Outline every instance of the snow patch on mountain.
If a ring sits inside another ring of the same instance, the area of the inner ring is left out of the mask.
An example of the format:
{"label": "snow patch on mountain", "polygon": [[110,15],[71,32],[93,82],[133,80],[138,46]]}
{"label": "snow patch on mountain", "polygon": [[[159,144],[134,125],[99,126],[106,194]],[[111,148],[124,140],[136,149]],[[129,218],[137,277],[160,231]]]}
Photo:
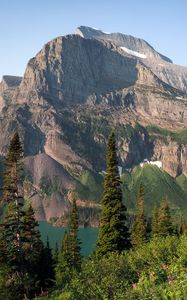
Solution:
{"label": "snow patch on mountain", "polygon": [[140,53],[127,48],[123,46],[124,47],[120,47],[120,48],[129,54],[140,58],[145,58],[143,59],[147,58],[145,54]]}

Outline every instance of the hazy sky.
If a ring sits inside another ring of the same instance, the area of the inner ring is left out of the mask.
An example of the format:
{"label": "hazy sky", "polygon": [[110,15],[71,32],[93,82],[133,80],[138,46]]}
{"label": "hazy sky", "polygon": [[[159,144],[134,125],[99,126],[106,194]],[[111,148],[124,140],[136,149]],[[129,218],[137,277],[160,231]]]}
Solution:
{"label": "hazy sky", "polygon": [[75,28],[81,25],[96,27],[108,32],[121,32],[143,38],[151,44],[156,50],[169,57],[176,63],[187,66],[187,0],[110,0],[33,0],[0,0],[0,77],[5,74],[19,75],[23,75],[28,60],[36,54],[46,42],[60,35],[74,32]]}

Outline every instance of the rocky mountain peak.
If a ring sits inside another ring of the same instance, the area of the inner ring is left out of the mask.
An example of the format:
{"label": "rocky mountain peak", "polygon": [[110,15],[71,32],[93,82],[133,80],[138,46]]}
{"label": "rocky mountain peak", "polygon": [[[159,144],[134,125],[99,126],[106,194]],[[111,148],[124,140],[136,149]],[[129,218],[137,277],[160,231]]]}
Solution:
{"label": "rocky mountain peak", "polygon": [[143,63],[151,69],[153,73],[163,81],[172,86],[176,88],[181,90],[186,93],[187,91],[187,68],[173,64],[171,59],[162,54],[158,52],[145,40],[121,33],[113,33],[105,32],[99,29],[83,26],[81,26],[76,29],[75,33],[78,34],[87,39],[95,39],[109,41],[119,47],[125,52],[132,56],[138,57],[138,59],[143,61]]}
{"label": "rocky mountain peak", "polygon": [[134,36],[120,33],[113,33],[105,32],[99,29],[83,26],[81,26],[76,29],[75,33],[80,35],[85,38],[91,38],[105,40],[110,41],[116,44],[118,47],[122,47],[127,53],[131,52],[131,55],[137,56],[136,53],[143,54],[142,58],[153,59],[159,59],[172,63],[172,60],[157,52],[149,43],[142,39],[135,37]]}
{"label": "rocky mountain peak", "polygon": [[[59,217],[56,206],[67,209],[69,203],[68,190],[77,189],[77,183],[79,192],[84,191],[85,172],[90,172],[96,174],[105,170],[105,147],[109,132],[114,129],[116,130],[119,163],[124,171],[140,164],[145,159],[152,161],[160,161],[164,170],[173,176],[187,173],[187,141],[186,134],[187,112],[187,97],[185,93],[187,86],[187,68],[174,65],[169,59],[163,57],[146,42],[140,39],[118,33],[108,33],[95,29],[81,26],[77,29],[76,33],[56,38],[45,44],[43,48],[28,62],[23,79],[11,76],[5,76],[0,84],[0,155],[6,154],[8,144],[15,130],[19,131],[24,147],[28,172],[26,195],[31,198],[35,208],[40,212],[37,218],[48,219],[53,217]],[[64,181],[58,182],[56,175]],[[83,185],[79,180],[83,177]],[[91,182],[94,180],[86,175]],[[99,200],[96,195],[93,200]],[[99,190],[96,185],[95,191]],[[47,204],[56,203],[51,206]]]}

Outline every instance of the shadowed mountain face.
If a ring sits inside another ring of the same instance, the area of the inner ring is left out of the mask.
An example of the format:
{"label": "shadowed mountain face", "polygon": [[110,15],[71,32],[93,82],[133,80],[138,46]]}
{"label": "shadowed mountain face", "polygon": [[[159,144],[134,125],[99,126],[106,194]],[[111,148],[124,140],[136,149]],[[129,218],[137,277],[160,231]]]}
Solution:
{"label": "shadowed mountain face", "polygon": [[128,53],[130,49],[131,54],[137,57],[142,60],[144,64],[148,66],[160,79],[176,88],[183,90],[185,92],[187,92],[187,68],[173,64],[171,59],[166,57],[155,50],[152,46],[148,44],[145,40],[128,35],[120,33],[106,33],[100,30],[87,27],[81,26],[76,29],[76,34],[80,35],[85,38],[102,40],[109,41],[113,43],[117,46],[123,48],[126,53]]}
{"label": "shadowed mountain face", "polygon": [[[15,130],[19,131],[24,147],[26,159],[25,195],[28,200],[32,202],[37,212],[37,218],[41,220],[55,218],[62,221],[61,217],[65,216],[72,198],[72,191],[78,192],[79,204],[82,214],[82,224],[95,224],[95,210],[101,194],[94,192],[98,189],[97,174],[105,169],[105,151],[108,135],[112,129],[116,129],[119,163],[123,169],[131,169],[145,159],[161,161],[164,170],[174,177],[181,174],[187,175],[187,97],[185,93],[186,79],[186,68],[176,66],[167,58],[157,52],[145,41],[134,37],[116,33],[110,34],[86,27],[79,27],[75,34],[56,38],[45,45],[36,56],[29,61],[23,78],[5,76],[0,84],[0,155],[5,155],[11,138]],[[89,179],[89,184],[85,183],[84,178],[85,171],[92,175]],[[55,174],[64,179],[59,181]]]}

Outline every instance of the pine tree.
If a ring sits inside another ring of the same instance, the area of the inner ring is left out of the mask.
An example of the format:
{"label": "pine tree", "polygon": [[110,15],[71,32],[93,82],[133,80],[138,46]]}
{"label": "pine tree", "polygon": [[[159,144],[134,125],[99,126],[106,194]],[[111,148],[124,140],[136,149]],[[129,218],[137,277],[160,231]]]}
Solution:
{"label": "pine tree", "polygon": [[58,264],[59,258],[59,251],[58,244],[56,241],[54,250],[53,255],[53,264],[55,268],[57,264]]}
{"label": "pine tree", "polygon": [[23,250],[24,260],[26,270],[30,272],[31,273],[36,272],[36,270],[38,266],[40,254],[42,250],[42,245],[40,233],[38,227],[39,225],[37,221],[35,220],[34,211],[31,205],[30,205],[28,209],[26,210],[24,215],[22,219],[23,219],[23,227],[21,233],[22,246]]}
{"label": "pine tree", "polygon": [[115,136],[113,132],[112,132],[109,138],[107,152],[107,172],[104,181],[104,191],[101,203],[102,210],[100,219],[100,223],[99,234],[97,243],[96,248],[96,252],[98,256],[104,255],[110,252],[120,252],[126,249],[129,249],[131,245],[130,240],[130,236],[128,228],[126,224],[126,208],[122,201],[122,197],[121,184],[119,175],[117,158],[116,151]]}
{"label": "pine tree", "polygon": [[6,163],[4,176],[3,181],[3,202],[7,208],[7,212],[5,216],[5,219],[1,227],[4,231],[4,235],[6,232],[6,244],[5,246],[7,258],[8,263],[18,271],[22,273],[23,269],[23,265],[22,244],[20,234],[23,225],[21,219],[23,215],[22,207],[23,205],[23,198],[20,192],[20,185],[19,174],[21,159],[23,156],[23,152],[18,133],[15,133],[11,141],[6,158]]}
{"label": "pine tree", "polygon": [[77,270],[80,270],[82,257],[81,256],[81,252],[80,241],[78,237],[78,214],[77,210],[76,201],[74,197],[73,199],[72,208],[71,208],[69,224],[68,241],[68,250],[70,253],[70,258],[71,256],[70,263],[71,267]]}
{"label": "pine tree", "polygon": [[157,227],[155,223],[156,230],[154,229],[155,236],[160,236],[165,237],[169,235],[173,235],[175,231],[172,223],[172,219],[171,218],[169,205],[167,199],[163,199],[160,204],[159,209],[158,207],[157,220]]}
{"label": "pine tree", "polygon": [[181,219],[181,221],[179,225],[178,231],[178,235],[186,235],[187,233],[187,222],[185,220]]}
{"label": "pine tree", "polygon": [[61,252],[59,255],[59,259],[57,264],[55,268],[55,272],[56,284],[60,286],[62,286],[69,282],[71,278],[71,265],[70,260],[71,262],[71,257],[69,249],[69,236],[67,230],[66,230],[62,241],[62,245]]}
{"label": "pine tree", "polygon": [[39,270],[38,269],[39,277],[40,287],[43,288],[47,288],[52,286],[53,285],[54,277],[54,268],[52,255],[52,251],[49,244],[49,240],[47,237],[47,241],[45,246],[43,245],[42,249],[38,266]]}
{"label": "pine tree", "polygon": [[151,221],[152,229],[152,237],[157,236],[158,232],[158,208],[156,204],[153,208],[152,213],[152,223]]}
{"label": "pine tree", "polygon": [[65,231],[62,243],[62,247],[60,256],[59,257],[59,261],[57,265],[55,270],[56,272],[56,280],[58,285],[63,285],[68,282],[71,278],[71,273],[75,271],[80,271],[81,267],[82,258],[81,253],[80,241],[78,237],[78,214],[77,210],[76,201],[74,197],[71,209],[70,214],[69,222],[67,231]]}
{"label": "pine tree", "polygon": [[42,245],[39,232],[37,228],[38,224],[35,220],[34,216],[34,212],[31,206],[25,211],[23,207],[24,200],[22,194],[22,187],[23,183],[19,173],[21,169],[23,153],[18,134],[16,133],[11,141],[6,160],[6,168],[3,185],[3,202],[6,208],[5,215],[0,227],[0,234],[4,241],[3,243],[0,243],[0,260],[4,254],[4,262],[9,268],[10,285],[9,286],[10,292],[14,294],[14,299],[22,299],[24,294],[28,297],[33,296],[36,290],[36,286],[35,285],[38,280],[38,266]]}
{"label": "pine tree", "polygon": [[5,216],[4,220],[1,226],[5,240],[5,254],[7,263],[12,269],[13,270],[22,273],[24,269],[23,254],[21,235],[23,228],[22,215],[23,217],[22,204],[20,203],[18,204],[19,206],[19,217],[17,211],[18,211],[18,207],[16,203],[14,202],[13,202],[8,205],[7,212]]}
{"label": "pine tree", "polygon": [[11,201],[15,201],[15,197],[18,193],[18,189],[20,181],[19,180],[19,173],[21,166],[21,160],[23,156],[23,151],[19,137],[18,133],[16,132],[13,137],[11,141],[9,146],[8,151],[5,162],[5,170],[3,178],[3,204],[10,203]]}
{"label": "pine tree", "polygon": [[140,245],[145,242],[147,241],[147,228],[145,216],[144,211],[144,191],[143,186],[141,183],[138,195],[138,211],[136,215],[132,226],[131,235],[131,240],[133,245],[136,246]]}

